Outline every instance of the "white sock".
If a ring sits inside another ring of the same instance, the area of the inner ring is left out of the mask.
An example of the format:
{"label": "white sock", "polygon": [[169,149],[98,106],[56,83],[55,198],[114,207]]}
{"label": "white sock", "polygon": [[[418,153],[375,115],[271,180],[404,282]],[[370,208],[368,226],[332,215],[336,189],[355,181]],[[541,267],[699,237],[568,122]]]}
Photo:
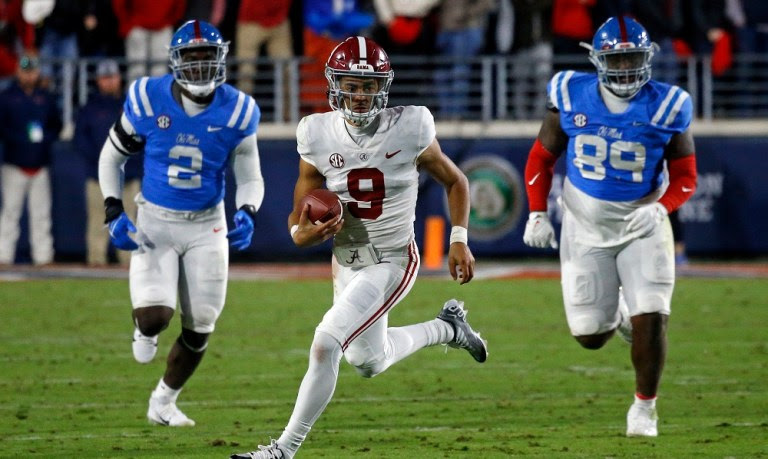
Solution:
{"label": "white sock", "polygon": [[387,352],[387,362],[391,365],[403,359],[417,351],[425,347],[448,343],[454,338],[454,331],[452,325],[440,319],[434,319],[429,321],[402,327],[391,327],[387,329],[387,337],[388,341]]}
{"label": "white sock", "polygon": [[658,397],[654,397],[651,399],[642,399],[635,395],[634,399],[634,403],[640,406],[642,406],[646,408],[651,409],[655,408],[656,402],[656,398]]}
{"label": "white sock", "polygon": [[[342,355],[341,345],[332,337],[322,332],[316,333],[310,353],[309,366],[300,386],[295,406],[288,424],[277,442],[284,451],[292,457],[300,447],[314,423],[320,416],[331,399],[334,392],[338,375],[339,365]],[[325,350],[320,359],[317,355],[317,349]]]}
{"label": "white sock", "polygon": [[164,382],[163,378],[161,378],[152,394],[153,397],[167,399],[171,402],[175,402],[181,390],[182,389],[174,389],[170,387]]}

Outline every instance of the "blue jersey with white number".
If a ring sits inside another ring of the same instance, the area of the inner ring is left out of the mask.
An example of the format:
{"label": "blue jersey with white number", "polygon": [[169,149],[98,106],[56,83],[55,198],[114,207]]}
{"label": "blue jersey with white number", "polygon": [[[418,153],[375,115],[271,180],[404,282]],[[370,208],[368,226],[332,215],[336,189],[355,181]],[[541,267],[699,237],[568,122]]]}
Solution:
{"label": "blue jersey with white number", "polygon": [[244,138],[255,133],[260,116],[260,110],[253,98],[224,83],[215,90],[214,99],[205,110],[194,116],[187,115],[182,106],[173,98],[171,88],[174,81],[171,75],[159,77],[146,77],[138,79],[130,86],[123,110],[138,135],[145,139],[144,175],[142,183],[142,193],[149,202],[171,209],[186,211],[197,211],[215,206],[223,199],[225,191],[225,174],[230,154]]}
{"label": "blue jersey with white number", "polygon": [[663,156],[665,147],[673,135],[686,131],[691,121],[692,107],[689,94],[681,88],[652,80],[645,84],[631,100],[627,111],[617,114],[611,113],[604,103],[599,91],[597,75],[567,71],[556,73],[548,85],[549,101],[559,110],[561,126],[569,138],[566,156],[566,174],[571,183],[585,193],[596,198],[611,201],[629,201],[641,198],[659,187],[663,181]]}

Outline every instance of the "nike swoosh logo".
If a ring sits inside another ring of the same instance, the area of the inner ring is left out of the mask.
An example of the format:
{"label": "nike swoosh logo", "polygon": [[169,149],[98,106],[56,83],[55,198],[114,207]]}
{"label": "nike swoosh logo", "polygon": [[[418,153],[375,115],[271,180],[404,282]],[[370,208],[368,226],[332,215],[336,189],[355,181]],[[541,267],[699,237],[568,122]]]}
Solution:
{"label": "nike swoosh logo", "polygon": [[223,228],[219,227],[217,227],[213,229],[214,234],[215,233],[219,233],[218,232],[222,231]]}
{"label": "nike swoosh logo", "polygon": [[161,424],[167,426],[169,426],[170,423],[170,419],[165,420],[162,416],[158,415],[158,418]]}
{"label": "nike swoosh logo", "polygon": [[533,186],[536,181],[540,175],[540,173],[537,173],[528,183],[528,185]]}
{"label": "nike swoosh logo", "polygon": [[403,150],[398,150],[394,152],[387,152],[384,157],[388,159],[396,155]]}
{"label": "nike swoosh logo", "polygon": [[222,129],[222,127],[210,126],[208,126],[207,129],[208,132],[213,132],[218,131]]}
{"label": "nike swoosh logo", "polygon": [[686,193],[688,193],[692,191],[694,190],[691,188],[687,188],[689,187],[682,186],[682,191]]}

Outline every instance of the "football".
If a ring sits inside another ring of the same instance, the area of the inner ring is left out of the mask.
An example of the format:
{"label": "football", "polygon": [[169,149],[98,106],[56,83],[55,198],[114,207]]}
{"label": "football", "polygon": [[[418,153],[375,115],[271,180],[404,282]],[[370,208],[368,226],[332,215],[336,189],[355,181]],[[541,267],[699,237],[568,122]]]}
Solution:
{"label": "football", "polygon": [[337,195],[326,189],[314,189],[305,195],[300,202],[300,208],[303,209],[305,204],[309,204],[308,215],[309,220],[315,224],[325,223],[330,220],[339,218],[343,212],[341,202]]}

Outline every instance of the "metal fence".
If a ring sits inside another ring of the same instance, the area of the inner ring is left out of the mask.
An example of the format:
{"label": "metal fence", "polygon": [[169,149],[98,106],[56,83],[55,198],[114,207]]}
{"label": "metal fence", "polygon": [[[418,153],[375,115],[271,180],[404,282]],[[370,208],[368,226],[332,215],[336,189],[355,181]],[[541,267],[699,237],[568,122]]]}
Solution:
{"label": "metal fence", "polygon": [[[430,108],[438,121],[515,121],[540,119],[544,113],[547,82],[556,70],[571,69],[589,72],[595,71],[584,56],[552,56],[545,51],[511,56],[479,56],[472,59],[457,61],[438,56],[391,56],[395,76],[390,95],[390,105],[424,105]],[[703,120],[768,117],[768,55],[735,55],[732,68],[719,77],[712,74],[710,58],[704,57],[680,60],[659,56],[654,61],[654,78],[681,86],[691,94],[697,117]],[[329,109],[325,97],[325,82],[316,70],[308,70],[302,58],[278,61],[262,58],[255,61],[255,72],[248,75],[238,72],[238,60],[230,59],[229,82],[237,85],[239,80],[250,78],[252,82],[252,94],[260,105],[263,121],[294,124],[305,114]],[[52,89],[61,96],[61,105],[65,123],[71,124],[78,106],[82,106],[95,89],[94,78],[98,59],[53,60],[54,74]],[[120,63],[125,77],[127,65],[137,65],[124,61]]]}

